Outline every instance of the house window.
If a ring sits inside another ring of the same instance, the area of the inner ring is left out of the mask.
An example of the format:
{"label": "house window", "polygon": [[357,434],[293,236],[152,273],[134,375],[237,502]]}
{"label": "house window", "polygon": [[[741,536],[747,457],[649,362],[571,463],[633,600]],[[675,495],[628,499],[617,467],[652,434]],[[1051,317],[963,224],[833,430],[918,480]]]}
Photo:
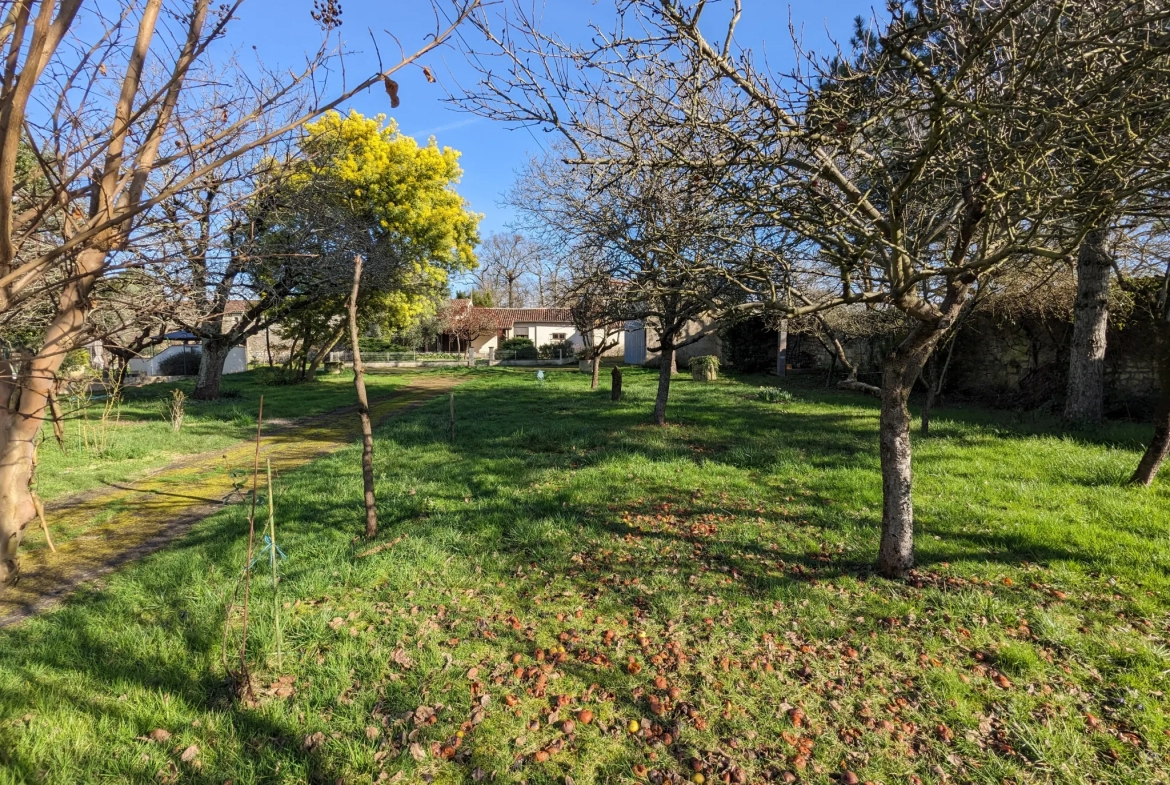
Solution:
{"label": "house window", "polygon": [[556,342],[562,342],[567,339],[567,335],[564,333],[551,333],[551,341]]}
{"label": "house window", "polygon": [[529,331],[527,327],[516,327],[514,331],[515,337],[520,338],[529,338]]}

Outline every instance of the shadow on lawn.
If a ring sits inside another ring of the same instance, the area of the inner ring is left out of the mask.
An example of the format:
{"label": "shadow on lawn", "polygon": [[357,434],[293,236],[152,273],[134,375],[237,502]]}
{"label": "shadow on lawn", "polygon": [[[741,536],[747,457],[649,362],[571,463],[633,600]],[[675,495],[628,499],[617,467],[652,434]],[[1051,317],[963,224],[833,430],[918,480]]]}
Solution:
{"label": "shadow on lawn", "polygon": [[[935,406],[932,416],[931,434],[923,437],[915,427],[911,440],[972,439],[971,428],[985,429],[984,437],[1023,439],[1044,436],[1063,438],[1086,445],[1144,451],[1152,432],[1152,425],[1146,421],[1112,420],[1093,426],[1077,426],[1068,424],[1057,414],[1042,410],[997,409],[975,403]],[[733,377],[746,384],[784,387],[809,401],[839,406],[853,406],[872,411],[871,423],[875,437],[879,404],[876,399],[850,392],[825,387],[821,376],[799,375],[780,380],[775,377],[737,376]],[[921,399],[914,395],[910,406],[916,427],[920,416]]]}
{"label": "shadow on lawn", "polygon": [[[202,560],[216,566],[235,563],[239,543],[247,537],[239,515],[229,513],[193,530],[170,550],[171,569],[151,570],[136,568],[133,576],[142,595],[158,599],[146,615],[142,608],[128,606],[121,598],[98,587],[71,598],[59,612],[3,631],[7,667],[19,688],[0,690],[0,706],[9,719],[41,708],[34,695],[50,696],[94,721],[132,724],[142,754],[154,757],[140,762],[140,777],[149,781],[166,774],[163,757],[175,762],[184,747],[184,727],[160,725],[156,706],[124,703],[113,697],[140,688],[164,696],[164,702],[175,701],[175,712],[228,713],[232,735],[240,737],[253,755],[275,747],[286,765],[290,758],[304,767],[313,783],[334,783],[337,774],[319,757],[303,749],[304,730],[261,709],[242,708],[233,702],[230,686],[220,674],[219,659],[223,629],[223,606],[213,602],[210,614],[181,589],[197,581],[182,576]],[[24,728],[11,722],[0,724],[0,760],[22,781],[38,781],[46,775],[36,760],[22,758],[16,737]],[[214,764],[194,769],[179,763],[180,782],[223,783],[224,775]],[[125,636],[124,630],[140,628],[143,640],[169,639],[168,645],[157,651]],[[175,737],[164,745],[144,739],[157,726],[172,731]],[[123,629],[123,635],[111,637],[110,629]]]}
{"label": "shadow on lawn", "polygon": [[[597,597],[597,611],[619,614],[696,599],[687,571],[739,577],[701,590],[725,602],[788,597],[811,582],[870,578],[870,564],[817,546],[858,534],[859,524],[824,502],[837,492],[827,481],[802,501],[809,505],[799,516],[763,521],[776,529],[776,537],[745,539],[690,531],[687,521],[737,512],[710,493],[696,498],[667,472],[673,463],[742,469],[765,498],[784,493],[768,484],[774,455],[818,469],[839,468],[877,471],[873,417],[847,409],[815,413],[771,409],[724,391],[680,384],[669,414],[679,424],[662,430],[647,424],[649,403],[639,394],[635,402],[610,405],[607,390],[563,392],[535,385],[465,389],[457,392],[457,439],[447,441],[446,401],[427,403],[413,414],[380,427],[377,460],[384,539],[406,532],[438,550],[500,557],[479,560],[489,583],[510,581],[520,566],[535,566],[572,584],[578,592]],[[92,717],[115,717],[136,725],[139,736],[151,731],[149,709],[121,707],[109,699],[132,685],[176,696],[196,711],[225,712],[242,746],[302,765],[314,782],[336,778],[327,758],[303,750],[302,739],[317,728],[234,705],[219,672],[222,602],[193,597],[184,587],[227,595],[247,535],[240,507],[207,521],[129,576],[141,597],[159,598],[148,618],[114,593],[98,590],[75,597],[58,613],[2,633],[7,667],[26,687],[0,692],[0,704],[10,720],[36,708],[34,693],[53,693]],[[329,558],[350,559],[361,505],[355,447],[299,470],[279,501],[283,546],[297,558],[284,569],[289,592],[311,592]],[[943,535],[969,548],[966,558],[1007,563],[1071,560],[1093,564],[1092,555],[1020,534],[981,531]],[[573,488],[542,489],[518,500],[517,489],[537,489],[551,470],[582,470],[631,457],[660,468],[638,477],[636,490],[615,487],[602,503],[587,503]],[[144,626],[178,646],[151,659],[124,638],[120,645],[105,633],[110,626]],[[37,761],[19,758],[16,724],[0,724],[0,758],[23,778],[35,779]],[[416,708],[417,682],[382,682],[380,702],[388,715]],[[671,500],[678,521],[652,529],[630,527],[620,513],[652,514],[654,503]],[[434,477],[441,510],[428,510],[423,499],[386,485],[411,482],[412,477]],[[635,557],[625,561],[592,552],[584,534],[629,543]],[[624,697],[621,675],[586,669],[580,675]],[[665,580],[649,598],[637,581],[680,567],[675,584]],[[396,447],[421,449],[429,462],[396,466]],[[213,764],[183,781],[221,782],[226,771]],[[76,674],[78,687],[48,681],[49,672]],[[836,405],[868,407],[868,402],[825,392]],[[354,489],[348,504],[338,504],[339,486]],[[873,521],[859,526],[866,538],[877,542]],[[206,587],[208,568],[228,572]],[[531,641],[512,635],[516,650],[531,648]],[[711,436],[713,427],[744,438]],[[926,546],[920,563],[937,561]],[[642,709],[625,697],[632,712]]]}

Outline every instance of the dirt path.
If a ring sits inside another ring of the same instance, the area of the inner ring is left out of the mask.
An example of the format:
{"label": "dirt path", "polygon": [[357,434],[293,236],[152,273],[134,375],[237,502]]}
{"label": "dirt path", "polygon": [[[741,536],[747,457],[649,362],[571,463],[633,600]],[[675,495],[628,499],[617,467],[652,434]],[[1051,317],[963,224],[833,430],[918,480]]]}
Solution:
{"label": "dirt path", "polygon": [[[157,549],[189,529],[192,524],[248,496],[250,488],[255,442],[240,442],[227,449],[186,458],[142,478],[57,501],[47,507],[46,514],[58,552],[51,553],[37,524],[29,525],[21,553],[22,575],[17,585],[0,590],[0,628],[48,608],[82,584]],[[261,439],[260,465],[270,458],[274,471],[286,472],[349,444],[361,431],[353,406],[279,427]],[[414,408],[460,383],[459,379],[427,376],[371,404],[371,415],[376,423]]]}

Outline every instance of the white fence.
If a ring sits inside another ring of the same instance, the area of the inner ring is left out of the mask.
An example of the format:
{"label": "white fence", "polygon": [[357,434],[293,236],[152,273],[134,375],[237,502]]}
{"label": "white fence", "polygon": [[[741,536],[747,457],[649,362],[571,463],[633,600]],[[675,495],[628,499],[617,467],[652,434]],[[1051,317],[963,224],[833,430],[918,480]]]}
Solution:
{"label": "white fence", "polygon": [[[537,358],[532,356],[532,352],[499,351],[492,348],[484,352],[469,351],[461,353],[443,352],[362,352],[363,364],[371,366],[412,367],[422,367],[431,366],[440,367],[482,365],[565,365],[577,362],[576,357],[571,355],[554,358]],[[329,363],[349,364],[353,361],[352,351],[335,351],[330,353],[327,359]]]}

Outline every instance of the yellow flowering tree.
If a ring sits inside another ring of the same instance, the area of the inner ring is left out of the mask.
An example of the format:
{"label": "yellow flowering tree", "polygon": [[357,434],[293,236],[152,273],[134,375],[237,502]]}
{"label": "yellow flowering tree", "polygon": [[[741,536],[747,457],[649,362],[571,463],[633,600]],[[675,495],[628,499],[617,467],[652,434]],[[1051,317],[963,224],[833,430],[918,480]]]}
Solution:
{"label": "yellow flowering tree", "polygon": [[474,267],[480,217],[455,189],[462,173],[458,151],[438,145],[432,137],[425,145],[400,133],[393,119],[331,112],[305,127],[306,134],[292,163],[276,168],[269,195],[252,206],[249,227],[261,227],[258,255],[272,261],[258,273],[274,277],[296,271],[281,321],[282,331],[292,347],[289,364],[301,378],[310,378],[345,332],[344,312],[355,256],[364,258],[359,320],[365,325],[377,324],[388,329],[402,329],[434,310],[434,301],[444,295],[450,275]]}

